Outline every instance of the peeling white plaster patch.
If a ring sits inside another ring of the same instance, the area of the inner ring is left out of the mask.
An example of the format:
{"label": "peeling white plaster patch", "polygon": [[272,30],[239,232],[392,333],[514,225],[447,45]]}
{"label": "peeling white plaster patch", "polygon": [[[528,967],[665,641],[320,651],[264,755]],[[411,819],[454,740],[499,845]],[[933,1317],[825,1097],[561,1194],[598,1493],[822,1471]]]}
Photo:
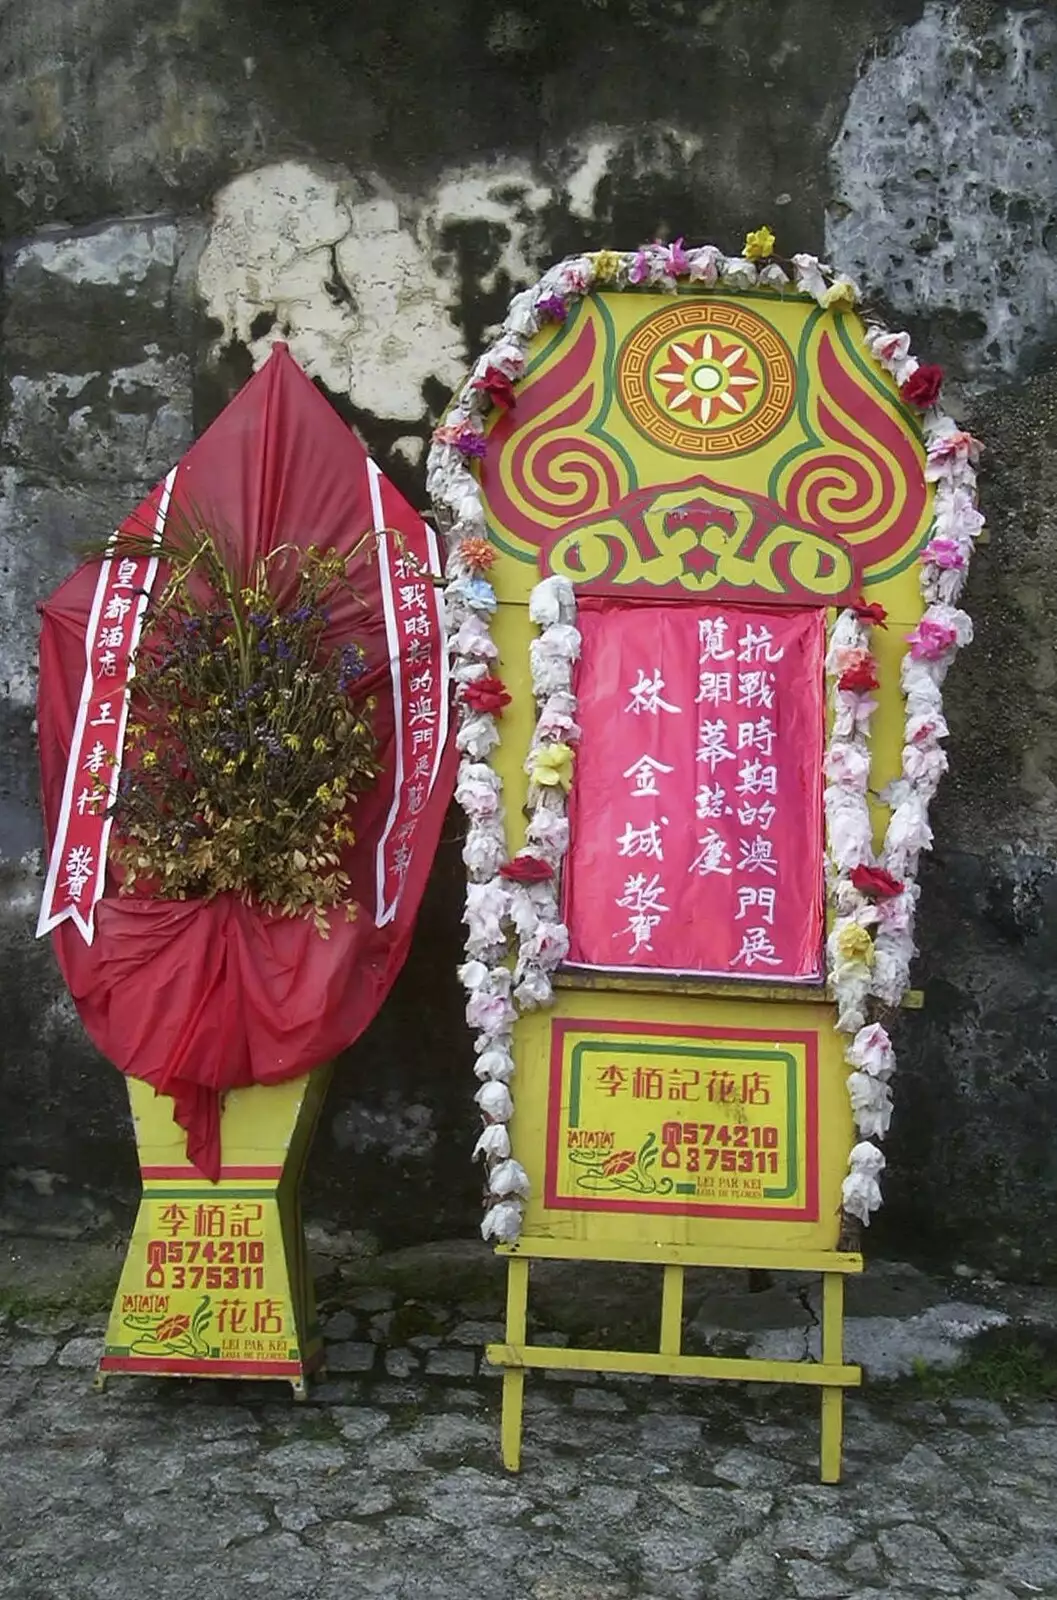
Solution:
{"label": "peeling white plaster patch", "polygon": [[[451,295],[392,199],[354,200],[342,184],[296,161],[258,169],[233,181],[216,198],[214,223],[199,265],[199,287],[211,315],[219,319],[226,337],[245,343],[259,367],[276,341],[286,339],[297,362],[335,392],[348,393],[357,406],[384,417],[417,422],[424,413],[421,385],[430,374],[452,387],[466,366],[461,337],[448,312]],[[275,320],[266,332],[254,331],[262,315]]]}
{"label": "peeling white plaster patch", "polygon": [[1057,298],[1057,150],[1057,18],[1051,12],[1003,10],[989,32],[971,28],[960,5],[930,0],[921,19],[897,36],[886,53],[871,61],[851,94],[842,130],[831,151],[834,191],[826,232],[826,253],[842,269],[881,289],[903,311],[972,313],[981,320],[980,336],[956,323],[956,336],[965,349],[967,371],[981,389],[1016,372],[1018,360],[1052,339]]}
{"label": "peeling white plaster patch", "polygon": [[701,147],[701,139],[665,125],[642,130],[601,129],[586,136],[564,168],[560,187],[550,187],[522,160],[478,164],[442,173],[432,190],[421,196],[397,195],[375,175],[324,172],[294,159],[238,176],[216,195],[212,228],[198,267],[198,286],[208,312],[222,326],[221,345],[234,339],[248,348],[258,367],[278,340],[285,340],[301,366],[335,393],[347,394],[356,408],[380,418],[421,426],[427,418],[422,386],[431,378],[449,390],[462,380],[471,359],[455,315],[462,291],[453,231],[463,224],[488,224],[495,256],[478,280],[482,293],[517,289],[532,281],[545,264],[545,208],[559,201],[584,221],[594,214],[597,190],[621,145],[630,138],[644,168],[655,166],[666,145],[689,160]]}
{"label": "peeling white plaster patch", "polygon": [[12,263],[15,271],[34,263],[44,270],[74,284],[111,285],[123,281],[142,283],[152,268],[159,266],[170,270],[175,266],[178,253],[178,239],[175,225],[131,221],[112,224],[89,233],[52,240],[42,236],[18,250]]}
{"label": "peeling white plaster patch", "polygon": [[600,183],[618,146],[618,141],[615,137],[604,135],[594,135],[579,149],[577,163],[566,176],[565,189],[567,209],[575,216],[583,220],[590,220],[594,214],[595,197]]}
{"label": "peeling white plaster patch", "polygon": [[413,466],[419,464],[425,453],[425,440],[415,435],[402,435],[395,440],[392,447],[394,453]]}
{"label": "peeling white plaster patch", "polygon": [[504,165],[466,168],[442,178],[434,194],[425,201],[421,213],[427,236],[438,239],[448,224],[470,221],[490,223],[508,234],[496,266],[480,280],[485,292],[495,288],[501,272],[518,288],[534,279],[539,269],[542,243],[539,231],[539,213],[550,197],[550,190],[539,183],[525,165],[514,162]]}

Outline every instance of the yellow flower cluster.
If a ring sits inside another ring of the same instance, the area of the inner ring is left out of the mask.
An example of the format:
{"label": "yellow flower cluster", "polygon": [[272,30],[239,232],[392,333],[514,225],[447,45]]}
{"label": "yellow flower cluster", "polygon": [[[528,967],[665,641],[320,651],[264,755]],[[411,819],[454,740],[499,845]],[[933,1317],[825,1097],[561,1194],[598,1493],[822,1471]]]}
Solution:
{"label": "yellow flower cluster", "polygon": [[855,923],[849,923],[838,932],[836,943],[839,956],[845,962],[872,968],[874,964],[875,953],[873,941],[867,929]]}
{"label": "yellow flower cluster", "polygon": [[768,258],[773,254],[776,241],[775,235],[771,229],[765,225],[747,234],[743,249],[743,256],[750,261],[763,260]]}
{"label": "yellow flower cluster", "polygon": [[621,258],[620,253],[608,249],[604,249],[593,254],[590,258],[593,264],[596,282],[610,282],[615,278],[620,266]]}
{"label": "yellow flower cluster", "polygon": [[566,793],[571,789],[574,757],[571,747],[562,742],[540,746],[533,754],[530,775],[531,781],[541,787],[561,787]]}

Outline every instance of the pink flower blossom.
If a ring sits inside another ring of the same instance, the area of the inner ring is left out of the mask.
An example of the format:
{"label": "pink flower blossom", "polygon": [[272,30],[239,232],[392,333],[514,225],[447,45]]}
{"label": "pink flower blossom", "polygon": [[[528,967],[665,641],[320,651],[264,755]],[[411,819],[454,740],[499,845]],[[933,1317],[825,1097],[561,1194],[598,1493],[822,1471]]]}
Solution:
{"label": "pink flower blossom", "polygon": [[721,255],[717,247],[707,245],[690,252],[688,259],[690,266],[690,277],[694,281],[712,285],[718,280],[718,265]]}
{"label": "pink flower blossom", "polygon": [[687,254],[683,247],[683,240],[681,236],[664,250],[665,271],[672,277],[678,277],[687,276],[690,271],[690,262]]}
{"label": "pink flower blossom", "polygon": [[925,476],[928,481],[935,481],[940,478],[953,475],[959,467],[966,465],[976,466],[983,447],[968,431],[957,430],[943,435],[931,443],[928,449]]}
{"label": "pink flower blossom", "polygon": [[453,447],[465,457],[484,457],[487,447],[485,439],[468,423],[464,422],[460,424],[448,424],[435,429],[432,436],[435,442]]}
{"label": "pink flower blossom", "polygon": [[591,283],[591,271],[587,264],[580,260],[574,260],[563,267],[561,273],[561,286],[564,294],[584,295],[588,290]]}
{"label": "pink flower blossom", "polygon": [[834,649],[830,655],[828,665],[833,676],[840,677],[846,672],[854,670],[871,661],[871,652],[864,647],[842,646]]}
{"label": "pink flower blossom", "polygon": [[924,563],[931,563],[945,569],[963,570],[967,564],[965,552],[955,539],[940,536],[932,539],[922,552],[921,558]]}
{"label": "pink flower blossom", "polygon": [[957,644],[957,633],[954,627],[928,618],[923,618],[914,631],[907,636],[911,649],[911,655],[917,660],[938,661]]}
{"label": "pink flower blossom", "polygon": [[635,285],[640,285],[649,281],[652,275],[653,265],[648,247],[643,247],[636,254],[628,275],[631,283]]}
{"label": "pink flower blossom", "polygon": [[873,340],[873,349],[878,359],[886,362],[895,363],[905,360],[909,352],[910,342],[909,335],[904,332],[886,334]]}

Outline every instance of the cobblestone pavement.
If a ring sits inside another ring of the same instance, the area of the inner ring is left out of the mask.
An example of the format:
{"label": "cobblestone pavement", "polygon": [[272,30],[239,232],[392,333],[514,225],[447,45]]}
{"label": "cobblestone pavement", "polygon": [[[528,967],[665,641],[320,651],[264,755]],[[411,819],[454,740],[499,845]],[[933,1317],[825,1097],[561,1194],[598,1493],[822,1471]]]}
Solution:
{"label": "cobblestone pavement", "polygon": [[0,1342],[0,1595],[15,1600],[197,1600],[260,1594],[271,1600],[456,1600],[651,1600],[935,1597],[988,1600],[1057,1594],[1057,1404],[924,1399],[905,1388],[875,1386],[848,1401],[844,1485],[830,1489],[817,1483],[817,1398],[805,1391],[654,1381],[528,1379],[523,1472],[513,1478],[498,1463],[499,1382],[479,1365],[480,1348],[499,1328],[435,1308],[444,1329],[387,1349],[386,1334],[401,1307],[389,1290],[366,1289],[328,1319],[330,1374],[303,1406],[270,1385],[115,1379],[102,1397],[90,1389],[101,1321],[88,1331],[57,1315],[13,1318]]}

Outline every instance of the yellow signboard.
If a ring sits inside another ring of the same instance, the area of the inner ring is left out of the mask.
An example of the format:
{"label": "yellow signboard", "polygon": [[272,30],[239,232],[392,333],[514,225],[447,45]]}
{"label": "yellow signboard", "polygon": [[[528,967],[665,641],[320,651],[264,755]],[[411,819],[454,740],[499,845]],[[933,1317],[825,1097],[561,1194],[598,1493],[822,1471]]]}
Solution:
{"label": "yellow signboard", "polygon": [[[872,635],[881,683],[872,730],[870,784],[874,797],[900,770],[903,728],[898,671],[906,634],[922,616],[918,561],[933,515],[919,419],[866,346],[864,325],[854,311],[762,287],[734,293],[683,282],[675,294],[597,288],[560,311],[532,340],[514,404],[492,412],[477,476],[495,560],[488,573],[499,603],[490,627],[503,683],[513,698],[491,763],[502,779],[508,853],[524,850],[535,717],[528,598],[542,576],[569,579],[580,607],[681,605],[820,608],[828,619],[863,596],[888,610],[888,629]],[[519,1458],[521,1392],[526,1370],[537,1365],[816,1383],[823,1391],[823,1477],[839,1476],[841,1391],[860,1376],[841,1359],[842,1274],[862,1270],[858,1252],[841,1247],[841,1186],[855,1134],[845,1085],[848,1069],[825,982],[738,981],[648,970],[649,919],[633,950],[642,970],[579,964],[557,973],[555,1006],[520,1016],[514,1025],[511,1143],[530,1183],[518,1243],[504,1247],[511,1258],[507,1339],[489,1353],[505,1367],[504,1457],[514,1467]],[[682,1274],[687,1265],[816,1270],[823,1279],[823,1350],[819,1363],[771,1363],[684,1356],[681,1341]],[[525,1337],[529,1262],[536,1257],[656,1262],[663,1270],[659,1347],[654,1353],[533,1348]],[[619,843],[657,856],[659,835],[630,830]],[[664,910],[651,859],[635,883]],[[816,796],[802,811],[819,830],[822,771]],[[870,806],[879,844],[888,814],[874,798]],[[614,741],[627,723],[614,681]],[[675,758],[657,745],[652,770],[668,773]],[[745,904],[765,905],[757,879],[747,880]],[[695,819],[663,813],[665,827],[693,829]],[[576,812],[574,773],[573,826],[591,830],[592,815]],[[761,850],[745,857],[746,871],[771,859]],[[727,870],[719,841],[708,866]]]}
{"label": "yellow signboard", "polygon": [[736,1220],[815,1221],[818,1215],[818,1047],[815,1033],[776,1034],[776,1030],[688,1029],[665,1023],[622,1023],[602,1018],[554,1022],[544,1193],[546,1206],[615,1214],[678,1215]]}
{"label": "yellow signboard", "polygon": [[143,1179],[143,1196],[109,1320],[97,1381],[116,1373],[284,1379],[303,1397],[306,1377],[319,1366],[322,1354],[300,1217],[299,1184],[304,1159],[329,1078],[326,1069],[276,1086],[255,1086],[228,1094],[220,1121],[224,1162],[218,1183],[206,1183],[185,1157],[185,1135],[172,1119],[172,1102],[137,1079],[128,1079]]}

